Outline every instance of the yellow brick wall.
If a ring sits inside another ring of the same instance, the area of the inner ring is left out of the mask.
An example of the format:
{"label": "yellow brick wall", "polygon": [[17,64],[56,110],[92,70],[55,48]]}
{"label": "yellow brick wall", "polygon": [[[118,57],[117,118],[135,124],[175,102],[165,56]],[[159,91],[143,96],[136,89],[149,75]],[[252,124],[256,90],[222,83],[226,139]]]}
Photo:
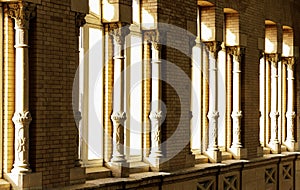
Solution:
{"label": "yellow brick wall", "polygon": [[13,114],[15,109],[14,98],[15,89],[14,85],[15,81],[15,69],[14,65],[15,61],[14,44],[14,34],[13,23],[12,19],[8,17],[7,12],[4,15],[4,25],[3,38],[4,44],[3,49],[4,53],[3,64],[3,123],[3,171],[8,174],[11,170],[13,165],[14,151],[14,125],[12,121]]}

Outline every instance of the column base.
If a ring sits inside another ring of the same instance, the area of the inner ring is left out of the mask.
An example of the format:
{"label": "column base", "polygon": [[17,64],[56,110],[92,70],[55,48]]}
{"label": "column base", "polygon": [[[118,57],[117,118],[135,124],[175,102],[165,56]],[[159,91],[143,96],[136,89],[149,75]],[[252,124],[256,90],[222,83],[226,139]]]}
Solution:
{"label": "column base", "polygon": [[229,149],[229,150],[232,154],[235,159],[247,159],[247,150],[246,148],[238,147],[232,147],[230,148]]}
{"label": "column base", "polygon": [[288,151],[290,151],[292,152],[296,150],[296,142],[294,141],[287,141],[283,144],[287,147]]}
{"label": "column base", "polygon": [[274,142],[270,142],[269,145],[270,148],[272,153],[275,154],[280,154],[281,152],[281,144],[279,142],[275,141]]}
{"label": "column base", "polygon": [[86,182],[86,168],[84,167],[74,167],[76,168],[71,168],[70,171],[70,183],[71,185],[78,184],[82,184]]}
{"label": "column base", "polygon": [[4,174],[4,178],[13,186],[13,189],[33,189],[38,190],[42,189],[42,173],[7,173],[9,174]]}
{"label": "column base", "polygon": [[205,153],[208,157],[210,162],[215,163],[220,163],[222,160],[222,155],[221,151],[217,149],[218,150],[210,150],[208,149]]}
{"label": "column base", "polygon": [[115,177],[129,177],[129,163],[127,162],[109,162],[105,165],[108,167],[109,167],[112,172],[112,175]]}

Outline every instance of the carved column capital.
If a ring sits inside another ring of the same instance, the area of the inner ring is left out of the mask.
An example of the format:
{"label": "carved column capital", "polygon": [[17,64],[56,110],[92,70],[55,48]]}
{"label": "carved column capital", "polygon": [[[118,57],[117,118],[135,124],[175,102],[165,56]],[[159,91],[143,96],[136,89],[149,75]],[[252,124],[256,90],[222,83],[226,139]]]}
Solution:
{"label": "carved column capital", "polygon": [[283,63],[287,65],[287,67],[291,70],[293,70],[293,67],[295,63],[295,61],[294,57],[283,57],[282,59]]}
{"label": "carved column capital", "polygon": [[154,48],[155,49],[159,51],[160,51],[164,42],[164,33],[162,31],[154,30],[148,30],[150,31],[145,31],[144,34],[144,39],[148,41],[150,43],[151,43]]}
{"label": "carved column capital", "polygon": [[219,112],[217,111],[213,112],[209,112],[207,116],[209,120],[217,120],[219,117]]}
{"label": "carved column capital", "polygon": [[76,31],[76,35],[78,36],[80,35],[79,28],[83,26],[85,26],[83,25],[87,23],[86,22],[85,18],[86,14],[82,13],[78,13],[78,11],[75,16],[75,25],[77,29]]}
{"label": "carved column capital", "polygon": [[213,41],[211,42],[204,42],[205,45],[207,50],[208,51],[214,54],[214,57],[217,58],[218,53],[221,49],[222,50],[221,44],[223,43],[218,41]]}
{"label": "carved column capital", "polygon": [[275,54],[266,54],[266,61],[268,61],[274,64],[277,64],[280,60],[281,62],[281,54],[277,53],[273,53]]}
{"label": "carved column capital", "polygon": [[113,114],[111,116],[112,121],[117,125],[121,125],[124,126],[124,123],[127,118],[126,113],[124,112],[113,112]]}
{"label": "carved column capital", "polygon": [[29,111],[25,111],[23,112],[15,112],[13,116],[12,121],[16,124],[18,124],[24,126],[29,126],[29,125],[32,120],[32,119],[31,115]]}
{"label": "carved column capital", "polygon": [[245,55],[245,47],[235,46],[231,46],[227,47],[227,52],[231,55],[233,55],[236,60],[236,61],[241,62],[242,56]]}
{"label": "carved column capital", "polygon": [[7,6],[8,15],[12,18],[15,19],[16,27],[17,28],[22,28],[29,29],[29,22],[34,16],[35,18],[35,5],[27,2],[21,1],[23,2],[13,3],[9,3]]}
{"label": "carved column capital", "polygon": [[264,55],[264,51],[260,50],[259,53],[259,59],[263,58],[265,54]]}
{"label": "carved column capital", "polygon": [[130,32],[129,25],[126,23],[109,23],[108,25],[108,29],[109,33],[113,38],[116,44],[123,46],[125,43],[125,38]]}
{"label": "carved column capital", "polygon": [[151,121],[157,121],[157,122],[162,120],[164,116],[164,113],[161,111],[151,111],[149,117]]}

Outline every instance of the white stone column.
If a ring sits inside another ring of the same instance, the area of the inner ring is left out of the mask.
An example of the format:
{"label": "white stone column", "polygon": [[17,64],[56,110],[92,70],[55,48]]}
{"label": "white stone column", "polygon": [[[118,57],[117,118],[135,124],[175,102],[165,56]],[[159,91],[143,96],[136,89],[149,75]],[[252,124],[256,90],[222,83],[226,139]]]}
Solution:
{"label": "white stone column", "polygon": [[158,166],[160,158],[164,156],[161,150],[161,143],[162,139],[161,126],[163,120],[165,116],[163,111],[161,108],[161,56],[162,44],[161,34],[157,31],[152,31],[151,40],[151,49],[152,53],[151,62],[152,71],[151,78],[151,111],[149,117],[151,121],[151,148],[149,158],[150,163],[155,166]]}
{"label": "white stone column", "polygon": [[280,56],[279,54],[267,54],[266,56],[267,62],[268,60],[271,64],[271,110],[270,114],[271,124],[271,138],[269,144],[270,147],[273,153],[281,153],[281,145],[278,138],[278,119],[280,115],[278,111],[278,64]]}
{"label": "white stone column", "polygon": [[286,114],[287,122],[287,135],[285,143],[288,149],[288,150],[293,151],[295,150],[295,146],[294,127],[294,119],[296,115],[294,109],[294,58],[292,57],[287,57],[289,58],[284,58],[284,60],[287,66],[287,79],[288,83],[287,92],[287,110]]}
{"label": "white stone column", "polygon": [[28,49],[28,36],[29,22],[33,15],[35,6],[25,2],[20,2],[18,3],[8,4],[8,8],[9,16],[13,18],[15,22],[15,111],[14,115],[12,119],[15,125],[15,152],[14,163],[12,173],[24,173],[31,172],[29,165],[29,125],[32,119],[31,115],[29,111],[29,72]]}
{"label": "white stone column", "polygon": [[209,143],[208,147],[207,152],[206,152],[212,162],[221,162],[221,153],[218,146],[218,120],[219,116],[218,107],[218,70],[217,65],[218,53],[221,49],[221,42],[206,42],[205,44],[208,51],[209,57],[209,111],[207,116],[209,120]]}
{"label": "white stone column", "polygon": [[230,47],[228,48],[229,52],[227,52],[233,56],[232,63],[233,67],[232,74],[233,72],[232,83],[232,115],[231,113],[232,121],[232,144],[230,149],[233,154],[234,157],[239,158],[244,158],[246,157],[246,153],[245,149],[243,149],[241,138],[241,120],[242,116],[241,103],[241,72],[242,56],[244,55],[245,49],[242,47]]}
{"label": "white stone column", "polygon": [[121,163],[126,162],[124,151],[124,123],[126,119],[126,114],[124,110],[124,91],[125,93],[124,84],[125,79],[124,76],[124,69],[125,65],[124,58],[125,60],[124,54],[124,50],[125,38],[129,33],[129,27],[121,23],[113,23],[109,25],[111,34],[113,38],[114,54],[114,75],[113,98],[113,112],[111,116],[111,119],[113,123],[113,152],[111,162],[116,163]]}
{"label": "white stone column", "polygon": [[[72,99],[73,106],[72,104],[73,108],[74,112],[73,112],[76,125],[77,129],[77,137],[76,139],[77,149],[75,153],[76,155],[77,153],[78,157],[75,161],[75,165],[76,167],[80,167],[82,162],[81,157],[81,140],[82,142],[80,135],[82,135],[80,130],[82,127],[82,114],[80,110],[80,100],[81,102],[80,93],[80,76],[79,72],[74,81],[73,90],[73,96],[72,94],[73,100]],[[81,27],[86,23],[85,18],[86,14],[80,13],[76,13],[75,21],[76,31],[77,40],[76,41],[76,47],[77,61],[78,67],[80,67],[79,62],[80,57],[79,56],[80,52],[79,49],[80,27]]]}

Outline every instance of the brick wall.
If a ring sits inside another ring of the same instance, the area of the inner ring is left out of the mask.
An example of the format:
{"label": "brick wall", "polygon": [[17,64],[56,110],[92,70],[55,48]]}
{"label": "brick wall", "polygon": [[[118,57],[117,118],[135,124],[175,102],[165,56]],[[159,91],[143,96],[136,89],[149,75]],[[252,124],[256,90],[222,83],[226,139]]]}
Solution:
{"label": "brick wall", "polygon": [[31,21],[30,30],[30,109],[33,119],[30,125],[30,161],[31,167],[34,172],[42,172],[43,176],[43,187],[62,186],[69,184],[70,168],[74,168],[74,162],[77,157],[76,137],[77,131],[73,115],[72,104],[72,87],[78,60],[76,43],[75,13],[70,11],[70,0],[62,1],[56,0],[43,0],[41,4],[37,5],[36,12],[36,17]]}

